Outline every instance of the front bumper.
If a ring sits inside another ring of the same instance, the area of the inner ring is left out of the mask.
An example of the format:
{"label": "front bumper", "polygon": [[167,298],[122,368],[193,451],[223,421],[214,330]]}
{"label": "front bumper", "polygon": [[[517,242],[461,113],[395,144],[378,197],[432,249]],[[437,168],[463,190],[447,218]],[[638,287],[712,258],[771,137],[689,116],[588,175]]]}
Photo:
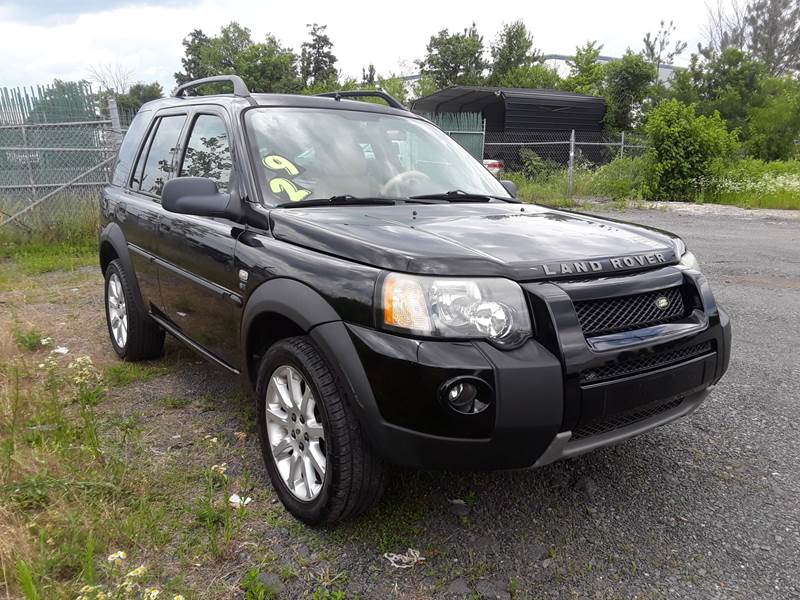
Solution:
{"label": "front bumper", "polygon": [[[576,319],[568,291],[562,286],[539,284],[526,286],[539,329],[536,338],[516,350],[502,351],[485,342],[452,342],[416,340],[340,322],[327,323],[312,330],[311,335],[339,369],[364,430],[376,450],[393,463],[420,468],[495,469],[539,466],[615,443],[694,412],[727,368],[730,350],[730,325],[727,315],[717,307],[701,274],[684,273],[700,291],[704,308],[685,321],[637,333],[634,339],[585,340]],[[494,391],[491,407],[479,415],[460,415],[448,407],[438,394],[441,384],[460,376],[478,378]],[[640,364],[645,358],[650,368],[598,380],[586,376],[610,365]],[[669,363],[654,364],[651,357],[677,357]],[[625,278],[624,286],[639,285],[635,278]]]}

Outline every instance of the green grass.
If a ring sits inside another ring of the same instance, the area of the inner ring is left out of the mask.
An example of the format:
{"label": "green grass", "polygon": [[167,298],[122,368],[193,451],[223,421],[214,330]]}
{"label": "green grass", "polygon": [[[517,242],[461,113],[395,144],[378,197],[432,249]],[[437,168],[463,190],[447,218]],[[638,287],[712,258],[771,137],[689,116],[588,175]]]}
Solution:
{"label": "green grass", "polygon": [[83,202],[76,205],[73,209],[52,207],[53,211],[42,211],[34,214],[20,226],[12,224],[0,227],[0,261],[10,259],[16,262],[24,273],[35,274],[65,270],[72,270],[89,265],[97,264],[98,224],[98,212],[95,204]]}
{"label": "green grass", "polygon": [[161,403],[168,408],[177,409],[184,408],[188,406],[192,403],[192,400],[188,398],[180,398],[168,396],[161,399]]}
{"label": "green grass", "polygon": [[[104,381],[89,363],[71,368],[53,363],[43,371],[32,372],[15,362],[0,385],[0,596],[32,598],[76,598],[83,586],[97,585],[109,598],[126,597],[121,588],[127,572],[146,562],[147,572],[138,578],[140,589],[155,587],[161,590],[161,597],[171,598],[173,594],[194,595],[178,572],[180,561],[199,554],[217,562],[230,555],[234,537],[240,532],[244,511],[231,508],[226,500],[231,491],[227,477],[211,478],[210,470],[189,466],[179,457],[152,465],[152,451],[131,417],[108,418],[97,408],[105,393]],[[118,550],[124,550],[128,557],[117,567],[105,558]],[[247,477],[232,483],[238,489],[253,486]]]}
{"label": "green grass", "polygon": [[[519,198],[525,201],[557,207],[571,208],[577,205],[579,200],[592,197],[610,199],[620,202],[641,199],[646,163],[643,158],[623,158],[599,167],[581,164],[576,167],[573,179],[573,195],[571,200],[567,194],[567,169],[539,161],[527,167],[526,173],[509,173],[503,176],[517,183]],[[748,208],[800,209],[800,161],[776,161],[768,163],[753,159],[741,159],[729,164],[713,165],[712,174],[698,182],[698,191],[695,198],[674,198],[670,200],[725,204]]]}
{"label": "green grass", "polygon": [[705,203],[711,203],[729,205],[752,209],[758,208],[769,209],[777,209],[800,210],[800,192],[795,192],[784,190],[770,193],[734,192],[725,192],[701,195],[699,201]]}
{"label": "green grass", "polygon": [[43,337],[37,330],[33,329],[24,330],[19,328],[14,328],[12,333],[16,345],[21,348],[32,352],[42,348],[42,341]]}
{"label": "green grass", "polygon": [[27,244],[6,250],[6,256],[14,260],[25,274],[38,274],[56,271],[66,271],[73,270],[86,266],[98,264],[98,252],[96,244],[79,245],[67,244],[44,245],[32,244]]}
{"label": "green grass", "polygon": [[104,379],[108,386],[125,386],[137,382],[145,382],[168,373],[167,367],[161,364],[122,362],[107,367],[104,372]]}

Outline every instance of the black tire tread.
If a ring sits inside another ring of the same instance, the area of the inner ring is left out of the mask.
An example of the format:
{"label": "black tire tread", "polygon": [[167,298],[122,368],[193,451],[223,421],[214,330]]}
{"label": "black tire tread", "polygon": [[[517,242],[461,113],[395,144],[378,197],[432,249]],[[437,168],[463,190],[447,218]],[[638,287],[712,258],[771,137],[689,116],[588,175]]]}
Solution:
{"label": "black tire tread", "polygon": [[128,338],[124,352],[121,356],[124,360],[133,362],[152,359],[160,357],[163,352],[165,333],[141,308],[135,298],[128,274],[125,270],[122,263],[119,259],[115,259],[108,266],[106,271],[107,275],[112,271],[116,272],[122,285],[126,304],[128,308]]}
{"label": "black tire tread", "polygon": [[387,482],[387,470],[382,460],[371,448],[352,409],[340,390],[344,389],[320,352],[307,336],[286,339],[276,344],[264,357],[265,362],[273,350],[282,346],[290,348],[303,358],[305,368],[311,372],[327,411],[326,436],[336,439],[338,451],[333,467],[333,478],[330,497],[318,523],[332,523],[357,516],[369,510],[379,501]]}

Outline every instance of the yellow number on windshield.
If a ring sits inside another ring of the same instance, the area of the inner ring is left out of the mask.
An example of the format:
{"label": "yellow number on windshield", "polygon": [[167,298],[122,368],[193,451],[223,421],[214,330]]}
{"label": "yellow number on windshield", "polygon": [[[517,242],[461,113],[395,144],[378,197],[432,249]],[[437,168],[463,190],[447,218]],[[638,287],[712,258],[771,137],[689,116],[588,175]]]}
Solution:
{"label": "yellow number on windshield", "polygon": [[268,168],[272,170],[284,170],[291,176],[297,176],[300,172],[298,168],[289,160],[279,155],[268,155],[263,158],[263,164]]}
{"label": "yellow number on windshield", "polygon": [[285,193],[288,197],[290,201],[294,202],[302,200],[312,193],[308,190],[297,187],[293,182],[283,178],[273,178],[269,183],[271,191],[276,194]]}

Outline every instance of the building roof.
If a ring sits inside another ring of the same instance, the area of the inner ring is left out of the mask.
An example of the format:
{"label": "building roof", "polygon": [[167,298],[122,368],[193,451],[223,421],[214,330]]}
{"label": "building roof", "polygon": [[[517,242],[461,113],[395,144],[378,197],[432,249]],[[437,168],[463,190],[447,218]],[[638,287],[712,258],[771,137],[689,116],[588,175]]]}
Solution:
{"label": "building roof", "polygon": [[548,89],[508,88],[473,86],[453,86],[416,100],[411,109],[419,113],[474,112],[487,113],[487,108],[492,111],[501,105],[503,112],[503,128],[508,129],[536,129],[567,130],[571,129],[592,130],[600,128],[606,109],[606,104],[604,98]]}
{"label": "building roof", "polygon": [[500,100],[507,101],[516,101],[540,104],[545,103],[604,103],[602,98],[557,90],[547,89],[511,88],[476,86],[452,86],[415,100],[412,107],[417,112],[437,113],[442,112],[479,112],[488,105]]}

